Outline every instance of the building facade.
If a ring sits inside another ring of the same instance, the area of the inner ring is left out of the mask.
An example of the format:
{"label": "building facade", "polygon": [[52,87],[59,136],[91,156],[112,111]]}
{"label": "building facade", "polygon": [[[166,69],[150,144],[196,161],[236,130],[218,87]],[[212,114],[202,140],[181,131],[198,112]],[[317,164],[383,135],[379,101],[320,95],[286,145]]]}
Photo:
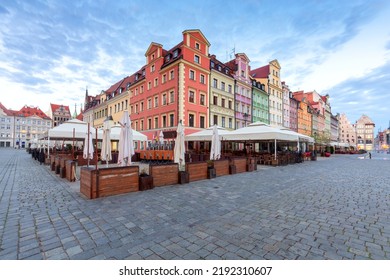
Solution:
{"label": "building facade", "polygon": [[37,107],[26,106],[22,107],[19,111],[9,110],[0,103],[0,147],[26,148],[31,143],[38,140],[46,132],[52,127],[52,120]]}
{"label": "building facade", "polygon": [[357,149],[360,150],[372,151],[375,149],[374,142],[374,132],[375,124],[367,115],[363,115],[356,121],[355,128],[356,126],[357,145]]}
{"label": "building facade", "polygon": [[248,57],[243,53],[235,54],[235,59],[226,63],[230,69],[233,69],[233,76],[235,80],[235,122],[236,120],[235,129],[247,126],[251,122],[252,118],[251,113],[252,115],[252,86],[250,76],[250,69],[249,65],[250,61]]}
{"label": "building facade", "polygon": [[288,85],[284,82],[282,82],[282,87],[283,103],[282,108],[283,106],[283,126],[287,128],[290,128],[290,108],[291,110],[290,101],[290,90]]}
{"label": "building facade", "polygon": [[291,91],[289,94],[289,103],[290,107],[289,110],[290,122],[289,120],[290,125],[290,129],[296,132],[298,132],[298,113],[299,101],[298,101],[293,97],[293,93]]}
{"label": "building facade", "polygon": [[53,127],[55,127],[71,119],[71,115],[70,111],[69,106],[63,105],[59,105],[50,103],[49,111],[47,115],[47,116],[51,118],[53,122]]}
{"label": "building facade", "polygon": [[344,113],[337,115],[338,122],[339,126],[339,142],[348,144],[349,146],[354,148],[355,150],[356,148],[356,143],[357,145],[356,139],[357,139],[355,126],[351,124],[347,117]]}
{"label": "building facade", "polygon": [[252,118],[251,122],[260,122],[264,123],[269,124],[269,97],[264,84],[262,84],[254,79],[252,79]]}
{"label": "building facade", "polygon": [[269,114],[270,124],[274,126],[283,126],[283,97],[281,80],[280,75],[281,66],[277,60],[271,60],[269,64],[259,68],[251,70],[251,76],[258,81],[266,85],[269,96]]}
{"label": "building facade", "polygon": [[232,70],[228,66],[217,60],[215,55],[211,55],[210,58],[210,94],[209,100],[211,101],[209,106],[210,110],[209,116],[210,115],[209,121],[210,125],[218,124],[217,125],[230,130],[234,129],[235,123],[234,100],[234,88],[235,84],[234,79],[232,76]]}

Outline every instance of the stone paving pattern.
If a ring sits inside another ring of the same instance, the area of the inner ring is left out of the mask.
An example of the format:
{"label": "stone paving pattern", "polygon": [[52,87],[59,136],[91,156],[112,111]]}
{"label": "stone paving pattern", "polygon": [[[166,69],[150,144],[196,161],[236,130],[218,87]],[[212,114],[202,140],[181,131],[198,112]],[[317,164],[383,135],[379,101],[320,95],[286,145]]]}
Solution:
{"label": "stone paving pattern", "polygon": [[155,188],[147,191],[89,200],[79,193],[78,183],[69,183],[32,158],[26,151],[2,148],[0,152],[0,259],[12,260],[17,259],[149,259],[153,260],[166,259],[230,259],[289,259],[390,259],[390,156],[373,153],[373,160],[359,159],[357,155],[336,155],[316,161],[280,167],[260,167],[257,171],[221,177],[187,184]]}

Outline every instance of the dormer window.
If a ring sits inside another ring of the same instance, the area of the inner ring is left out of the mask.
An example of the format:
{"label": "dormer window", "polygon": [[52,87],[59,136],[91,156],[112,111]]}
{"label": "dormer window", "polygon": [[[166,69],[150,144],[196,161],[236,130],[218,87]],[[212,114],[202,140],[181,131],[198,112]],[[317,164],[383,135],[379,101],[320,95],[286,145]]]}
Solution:
{"label": "dormer window", "polygon": [[221,65],[218,65],[218,71],[222,71],[222,69]]}
{"label": "dormer window", "polygon": [[145,74],[145,69],[143,69],[142,71],[142,75],[144,78]]}
{"label": "dormer window", "polygon": [[139,76],[138,72],[135,76],[135,80],[138,81]]}
{"label": "dormer window", "polygon": [[165,62],[169,62],[171,57],[171,56],[169,53],[165,58]]}
{"label": "dormer window", "polygon": [[215,67],[215,63],[212,61],[210,62],[211,68],[214,68]]}
{"label": "dormer window", "polygon": [[173,56],[175,59],[178,55],[179,51],[177,48],[173,53]]}

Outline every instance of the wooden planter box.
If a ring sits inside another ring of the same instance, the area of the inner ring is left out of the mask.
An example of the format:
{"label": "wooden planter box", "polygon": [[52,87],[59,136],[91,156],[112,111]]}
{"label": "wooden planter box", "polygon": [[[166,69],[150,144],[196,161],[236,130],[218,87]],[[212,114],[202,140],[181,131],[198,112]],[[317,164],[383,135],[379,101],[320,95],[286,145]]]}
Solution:
{"label": "wooden planter box", "polygon": [[139,190],[142,191],[143,191],[155,188],[154,187],[153,183],[154,181],[153,176],[149,175],[140,175],[139,178]]}
{"label": "wooden planter box", "polygon": [[75,175],[76,165],[76,161],[71,160],[67,160],[65,164],[65,170],[66,176],[65,176],[68,181],[73,182],[75,181]]}
{"label": "wooden planter box", "polygon": [[149,172],[150,175],[153,176],[153,183],[154,187],[158,187],[162,186],[178,184],[179,182],[179,176],[178,164],[167,164],[165,165],[150,165]]}
{"label": "wooden planter box", "polygon": [[214,162],[214,167],[216,171],[216,175],[217,177],[220,176],[228,175],[230,174],[229,169],[229,160],[217,160],[215,161]]}
{"label": "wooden planter box", "polygon": [[186,172],[190,173],[189,174],[189,182],[190,182],[207,179],[208,178],[207,169],[207,163],[205,162],[193,162],[191,163],[187,163],[186,166]]}
{"label": "wooden planter box", "polygon": [[56,174],[60,174],[60,164],[61,156],[57,155],[55,157],[55,172]]}
{"label": "wooden planter box", "polygon": [[[84,159],[82,154],[77,156],[77,165],[80,166],[87,166],[88,162],[88,159]],[[96,153],[93,158],[89,160],[89,163],[90,167],[92,165],[96,165],[97,160]]]}
{"label": "wooden planter box", "polygon": [[235,166],[236,169],[236,173],[240,173],[248,171],[247,170],[247,159],[245,158],[232,158],[231,160],[231,164]]}
{"label": "wooden planter box", "polygon": [[108,196],[138,191],[139,189],[139,166],[125,166],[127,167],[122,167],[104,168],[96,170],[94,167],[82,167],[80,174],[80,192],[88,198],[93,199],[95,198]]}
{"label": "wooden planter box", "polygon": [[61,178],[65,178],[66,176],[66,163],[67,161],[72,159],[72,156],[70,155],[64,155],[60,157],[60,176]]}
{"label": "wooden planter box", "polygon": [[237,173],[236,168],[236,166],[232,164],[229,164],[229,174],[236,174]]}
{"label": "wooden planter box", "polygon": [[189,173],[185,171],[179,171],[178,178],[179,184],[184,184],[189,183]]}
{"label": "wooden planter box", "polygon": [[210,179],[216,178],[216,171],[214,167],[208,167],[207,170],[207,178]]}
{"label": "wooden planter box", "polygon": [[52,171],[55,171],[55,155],[50,155],[50,167]]}

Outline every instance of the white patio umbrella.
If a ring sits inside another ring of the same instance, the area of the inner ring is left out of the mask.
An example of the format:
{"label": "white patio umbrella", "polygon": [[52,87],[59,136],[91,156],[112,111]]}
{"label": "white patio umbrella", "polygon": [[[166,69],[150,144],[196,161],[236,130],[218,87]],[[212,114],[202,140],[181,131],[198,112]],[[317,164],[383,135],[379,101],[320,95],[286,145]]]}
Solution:
{"label": "white patio umbrella", "polygon": [[160,144],[163,144],[164,140],[164,137],[163,132],[161,129],[159,136],[159,140]]}
{"label": "white patio umbrella", "polygon": [[184,128],[180,120],[178,127],[177,128],[177,135],[175,140],[174,155],[174,162],[179,164],[179,169],[180,171],[184,171],[185,161],[185,153],[184,134]]}
{"label": "white patio umbrella", "polygon": [[220,158],[221,154],[221,142],[219,136],[218,129],[217,125],[214,125],[213,129],[213,133],[212,137],[210,153],[210,160],[217,160]]}
{"label": "white patio umbrella", "polygon": [[118,147],[118,165],[125,166],[127,166],[131,164],[131,158],[134,153],[133,139],[133,135],[131,127],[131,122],[128,111],[124,111],[124,113],[120,122],[121,128]]}
{"label": "white patio umbrella", "polygon": [[84,159],[88,159],[87,164],[88,167],[89,165],[89,160],[94,158],[93,157],[94,153],[94,149],[92,140],[93,136],[91,127],[88,124],[88,129],[86,134],[85,132],[84,146],[83,153],[83,157]]}
{"label": "white patio umbrella", "polygon": [[108,168],[108,162],[112,159],[111,150],[111,122],[112,118],[111,117],[111,121],[109,117],[104,121],[103,128],[102,146],[101,153],[101,159],[104,161],[106,161],[106,165]]}

